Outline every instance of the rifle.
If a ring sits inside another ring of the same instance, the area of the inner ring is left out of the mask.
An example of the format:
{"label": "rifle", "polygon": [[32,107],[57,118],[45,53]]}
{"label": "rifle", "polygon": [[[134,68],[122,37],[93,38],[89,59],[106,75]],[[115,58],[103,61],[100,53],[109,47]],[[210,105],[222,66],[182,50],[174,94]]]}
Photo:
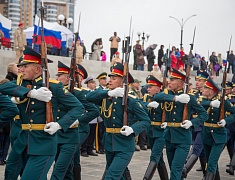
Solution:
{"label": "rifle", "polygon": [[[189,80],[191,67],[190,64],[190,59],[194,58],[193,57],[193,53],[192,52],[194,44],[195,35],[196,27],[195,27],[194,31],[193,40],[191,44],[190,43],[190,48],[189,57],[187,61],[186,76],[185,81],[184,94],[188,94],[189,92]],[[184,104],[184,108],[183,113],[182,122],[186,120],[188,120],[188,104]]]}
{"label": "rifle", "polygon": [[220,113],[219,120],[220,122],[223,118],[224,120],[224,113],[225,115],[224,108],[225,99],[226,93],[225,95],[226,90],[226,86],[227,70],[227,64],[228,58],[230,51],[231,44],[232,38],[232,37],[231,35],[229,46],[229,50],[227,52],[227,58],[224,72],[223,73],[222,87],[222,91],[221,95],[222,94],[220,98],[220,103],[221,101],[220,108]]}
{"label": "rifle", "polygon": [[79,81],[79,75],[76,74],[76,72],[79,72],[78,65],[77,67],[76,60],[76,50],[77,50],[76,46],[79,34],[80,21],[81,13],[80,11],[79,18],[78,26],[78,30],[75,34],[74,32],[75,36],[75,42],[73,52],[71,59],[70,66],[69,83],[68,88],[71,93],[75,92],[74,91],[74,86],[78,87],[79,89],[81,86],[81,85]]}
{"label": "rifle", "polygon": [[[40,7],[41,17],[41,52],[42,70],[42,85],[43,87],[47,87],[49,90],[49,78],[48,63],[47,54],[46,43],[44,39],[44,28],[43,24],[44,10],[44,5],[42,0],[41,9]],[[52,110],[52,105],[50,101],[48,102],[46,102],[46,123],[53,122],[54,122]]]}
{"label": "rifle", "polygon": [[[127,110],[128,106],[127,102],[129,89],[128,84],[128,77],[129,69],[128,64],[129,66],[129,60],[131,49],[132,43],[130,46],[130,36],[132,20],[132,16],[130,20],[129,36],[127,36],[124,45],[125,43],[125,59],[124,63],[123,78],[124,91],[124,95],[122,99],[122,104],[124,112],[123,115],[123,126],[126,125],[128,125],[128,112]],[[132,40],[133,38],[133,31],[132,33]]]}

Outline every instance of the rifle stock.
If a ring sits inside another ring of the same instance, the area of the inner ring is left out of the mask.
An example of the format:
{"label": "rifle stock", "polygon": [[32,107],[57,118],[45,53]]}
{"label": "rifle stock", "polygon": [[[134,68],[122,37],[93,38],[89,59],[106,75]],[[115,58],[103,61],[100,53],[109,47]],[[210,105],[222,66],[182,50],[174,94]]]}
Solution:
{"label": "rifle stock", "polygon": [[227,64],[228,58],[230,51],[231,43],[232,39],[232,35],[230,39],[229,49],[227,53],[227,58],[224,72],[223,73],[222,88],[222,94],[220,100],[221,104],[220,102],[220,113],[219,120],[220,122],[223,118],[224,120],[224,116],[225,112],[224,109],[225,99],[226,93],[225,95],[226,90],[226,86],[227,72]]}
{"label": "rifle stock", "polygon": [[[48,65],[47,52],[46,43],[44,39],[44,28],[43,24],[44,10],[43,3],[42,1],[42,5],[40,9],[41,13],[41,52],[42,70],[42,85],[43,87],[47,87],[49,90],[49,78]],[[53,114],[52,110],[52,106],[51,101],[47,102],[46,103],[46,123],[54,122]]]}

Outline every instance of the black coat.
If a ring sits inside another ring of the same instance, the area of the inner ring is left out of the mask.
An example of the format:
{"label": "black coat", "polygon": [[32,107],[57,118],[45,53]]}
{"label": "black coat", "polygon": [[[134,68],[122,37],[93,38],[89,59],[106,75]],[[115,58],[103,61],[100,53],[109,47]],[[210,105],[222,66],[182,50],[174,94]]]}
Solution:
{"label": "black coat", "polygon": [[9,72],[8,73],[5,78],[11,81],[13,80],[17,80],[17,75],[13,74],[15,73]]}

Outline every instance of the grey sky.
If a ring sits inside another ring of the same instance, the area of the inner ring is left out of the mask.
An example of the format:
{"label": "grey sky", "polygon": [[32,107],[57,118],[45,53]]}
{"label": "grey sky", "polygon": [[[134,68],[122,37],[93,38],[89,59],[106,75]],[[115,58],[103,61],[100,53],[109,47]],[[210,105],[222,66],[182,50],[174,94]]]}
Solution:
{"label": "grey sky", "polygon": [[[194,52],[196,52],[208,58],[208,49],[210,52],[214,51],[218,53],[221,53],[224,58],[228,49],[230,36],[233,35],[233,39],[231,49],[235,49],[235,23],[234,19],[235,15],[235,0],[77,0],[76,4],[75,26],[77,30],[79,12],[81,11],[81,15],[80,34],[89,52],[91,44],[96,38],[101,37],[103,38],[104,50],[107,54],[107,57],[109,57],[110,42],[107,40],[111,37],[116,30],[121,39],[128,34],[130,17],[132,16],[132,25],[134,32],[133,45],[138,38],[137,33],[138,31],[151,33],[149,41],[145,43],[145,47],[153,43],[157,43],[158,45],[157,50],[162,43],[167,47],[170,45],[180,46],[180,24],[175,20],[168,17],[173,16],[180,20],[185,19],[194,14],[198,15],[190,19],[187,22],[184,27],[183,44],[186,54],[189,50],[189,45],[192,41],[194,27],[196,26],[196,32]],[[121,42],[119,45],[119,51],[121,51]],[[154,54],[158,54],[156,50]]]}

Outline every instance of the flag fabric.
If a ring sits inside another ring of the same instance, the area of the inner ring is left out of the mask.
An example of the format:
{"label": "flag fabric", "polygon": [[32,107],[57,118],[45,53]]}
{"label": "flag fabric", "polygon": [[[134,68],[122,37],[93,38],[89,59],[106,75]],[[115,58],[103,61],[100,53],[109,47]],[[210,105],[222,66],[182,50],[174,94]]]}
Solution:
{"label": "flag fabric", "polygon": [[10,41],[10,36],[11,24],[11,20],[10,20],[5,17],[0,13],[0,40],[2,41],[2,45],[8,47],[10,47],[11,46]]}
{"label": "flag fabric", "polygon": [[[53,23],[47,22],[43,20],[44,32],[44,39],[47,45],[49,45],[49,44],[53,47],[55,47],[59,49],[61,48],[61,41],[62,39],[61,32],[57,30],[59,29],[55,27],[55,23]],[[41,19],[39,23],[38,24],[39,19],[36,15],[35,20],[34,27],[34,31],[33,35],[36,36],[36,35],[38,36],[37,41],[35,44],[40,44],[41,42]]]}

